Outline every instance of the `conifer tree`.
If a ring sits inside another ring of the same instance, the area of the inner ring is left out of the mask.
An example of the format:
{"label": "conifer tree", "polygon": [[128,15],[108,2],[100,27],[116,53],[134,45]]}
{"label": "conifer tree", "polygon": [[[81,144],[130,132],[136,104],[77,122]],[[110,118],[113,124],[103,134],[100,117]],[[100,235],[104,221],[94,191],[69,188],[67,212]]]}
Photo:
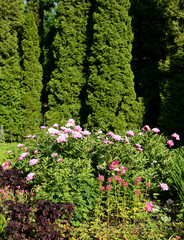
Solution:
{"label": "conifer tree", "polygon": [[34,12],[33,13],[35,18],[35,22],[37,26],[38,30],[41,52],[39,60],[43,68],[43,87],[41,96],[42,106],[42,114],[44,114],[47,109],[48,103],[48,93],[46,88],[48,83],[50,79],[51,74],[54,69],[54,59],[51,45],[52,45],[56,32],[56,30],[54,24],[55,14],[56,16],[55,7],[56,6],[59,0],[27,0],[27,5],[28,11]]}
{"label": "conifer tree", "polygon": [[23,91],[22,96],[22,105],[24,110],[25,122],[24,128],[26,133],[34,133],[39,126],[42,120],[41,115],[41,102],[40,102],[42,86],[42,77],[43,73],[41,64],[39,63],[40,51],[38,30],[35,23],[35,19],[32,11],[25,14],[22,30],[21,42],[22,52],[23,75],[22,86]]}
{"label": "conifer tree", "polygon": [[88,117],[88,122],[89,126],[94,126],[106,131],[109,130],[121,131],[122,129],[140,126],[142,119],[142,104],[136,100],[136,96],[134,88],[133,75],[131,68],[131,61],[132,57],[131,55],[133,35],[131,25],[131,19],[129,15],[130,1],[126,0],[96,0],[96,6],[93,15],[93,42],[91,47],[91,51],[89,59],[89,65],[88,92],[88,98],[87,103],[90,113]]}
{"label": "conifer tree", "polygon": [[49,110],[46,115],[49,123],[51,123],[63,121],[64,124],[68,118],[73,118],[79,122],[80,120],[81,102],[80,95],[86,80],[83,66],[84,62],[87,44],[86,39],[87,17],[88,19],[88,2],[84,0],[79,1],[73,0],[64,0],[59,2],[56,13],[57,13],[57,17],[55,22],[55,26],[57,31],[53,44],[53,50],[55,61],[55,70],[53,71],[51,79],[48,84],[49,98]]}
{"label": "conifer tree", "polygon": [[164,5],[162,0],[142,0],[136,1],[132,0],[131,8],[132,24],[134,36],[132,55],[132,69],[134,74],[135,90],[138,97],[143,97],[144,107],[145,105],[144,123],[154,127],[158,124],[159,110],[160,100],[159,87],[159,82],[161,78],[161,74],[158,68],[158,63],[165,53],[165,38],[164,34],[166,21],[165,22],[164,9]]}
{"label": "conifer tree", "polygon": [[0,125],[3,125],[5,133],[6,140],[16,140],[17,137],[22,128],[23,115],[22,111],[21,98],[22,91],[21,86],[22,74],[20,65],[20,61],[18,39],[18,32],[22,22],[23,6],[23,0],[0,0]]}
{"label": "conifer tree", "polygon": [[160,69],[163,75],[162,80],[160,87],[161,95],[161,102],[159,122],[159,126],[165,133],[170,134],[176,132],[184,137],[184,127],[183,123],[184,115],[184,83],[183,79],[184,73],[184,30],[184,11],[183,13],[184,6],[184,2],[180,0],[174,1],[168,1],[165,13],[168,20],[166,35],[167,45],[167,51],[166,58],[160,62]]}

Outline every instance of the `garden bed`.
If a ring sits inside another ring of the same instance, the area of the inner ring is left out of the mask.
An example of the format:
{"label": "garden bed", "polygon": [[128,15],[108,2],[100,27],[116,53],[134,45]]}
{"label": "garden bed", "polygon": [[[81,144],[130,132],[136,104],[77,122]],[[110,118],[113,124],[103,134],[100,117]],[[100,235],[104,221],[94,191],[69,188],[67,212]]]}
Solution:
{"label": "garden bed", "polygon": [[99,130],[92,133],[76,125],[73,119],[70,119],[64,127],[56,124],[49,128],[42,125],[37,135],[28,135],[22,143],[16,144],[16,148],[7,149],[6,157],[0,169],[0,186],[1,190],[0,209],[0,221],[1,239],[8,239],[93,239],[180,239],[184,239],[184,222],[183,218],[184,210],[183,204],[184,192],[184,181],[182,177],[184,173],[184,151],[182,147],[173,149],[175,142],[179,140],[179,135],[175,133],[168,139],[160,133],[158,128],[151,129],[146,125],[140,130],[127,130],[118,135],[112,132],[104,133]]}

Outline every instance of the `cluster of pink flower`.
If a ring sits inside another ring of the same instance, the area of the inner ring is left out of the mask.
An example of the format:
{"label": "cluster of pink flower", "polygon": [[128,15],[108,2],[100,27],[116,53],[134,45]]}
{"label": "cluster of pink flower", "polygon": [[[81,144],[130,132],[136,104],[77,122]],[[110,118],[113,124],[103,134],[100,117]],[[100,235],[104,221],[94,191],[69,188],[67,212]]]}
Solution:
{"label": "cluster of pink flower", "polygon": [[153,209],[153,204],[150,202],[146,202],[145,206],[145,210],[148,212],[151,212]]}
{"label": "cluster of pink flower", "polygon": [[[124,140],[126,142],[129,143],[129,141],[127,137],[124,138],[126,139],[124,139],[119,135],[117,135],[112,132],[109,132],[105,135],[110,136],[112,136],[110,137],[116,141]],[[136,134],[131,130],[127,131],[126,130],[126,134],[130,136],[134,136]],[[109,141],[105,142],[102,143],[109,143]]]}
{"label": "cluster of pink flower", "polygon": [[160,184],[160,185],[163,190],[163,191],[167,191],[168,189],[168,185],[164,183]]}
{"label": "cluster of pink flower", "polygon": [[[108,178],[107,180],[110,184],[112,181],[112,179],[117,180],[119,184],[123,184],[124,187],[128,187],[128,182],[125,182],[124,179],[120,179],[118,175],[113,175],[113,178]],[[110,191],[111,189],[111,185],[108,184],[105,188],[105,186],[101,186],[100,188],[100,192],[101,190],[102,192],[106,190]],[[104,181],[104,176],[102,175],[101,174],[98,178],[99,181],[102,182]]]}
{"label": "cluster of pink flower", "polygon": [[[17,190],[16,189],[16,194],[15,196],[14,190],[10,189],[10,186],[8,185],[1,189],[0,190],[1,196],[0,194],[0,199],[5,200],[10,200],[10,199],[14,201],[17,201],[18,199],[18,202],[21,197],[22,199],[25,194],[29,194],[28,190],[24,190],[22,189],[21,191],[20,187],[21,188],[20,186],[16,186]],[[32,192],[31,195],[34,195]]]}
{"label": "cluster of pink flower", "polygon": [[140,183],[142,179],[140,178],[142,177],[137,177],[135,182],[133,182],[133,185],[139,185],[139,181]]}
{"label": "cluster of pink flower", "polygon": [[[146,126],[142,127],[142,129],[145,133],[149,133],[147,132],[150,131],[150,127],[148,125],[144,125]],[[171,136],[177,140],[180,140],[180,136],[176,133],[173,133]],[[168,140],[167,143],[171,149],[172,146],[174,146],[174,141],[172,140]],[[161,131],[157,128],[153,128],[152,131],[152,132],[157,133]]]}
{"label": "cluster of pink flower", "polygon": [[2,189],[0,189],[0,193],[2,194],[0,197],[0,199],[4,199],[3,198],[7,200],[8,198],[8,189],[10,188],[9,184],[8,186],[6,186]]}
{"label": "cluster of pink flower", "polygon": [[[59,143],[63,142],[67,142],[67,138],[70,136],[67,134],[71,134],[72,137],[78,139],[78,138],[82,138],[87,139],[86,136],[90,135],[92,133],[86,130],[82,131],[82,129],[78,124],[76,127],[75,122],[73,119],[69,119],[66,124],[65,127],[60,127],[60,130],[54,128],[59,128],[59,124],[55,123],[53,126],[53,128],[49,128],[48,131],[51,135],[52,136],[58,135],[57,142]],[[47,127],[43,126],[39,127],[42,129],[47,129]],[[73,127],[73,129],[69,128],[72,127]]]}
{"label": "cluster of pink flower", "polygon": [[[180,140],[180,138],[178,134],[174,133],[171,135],[174,139],[175,137],[175,140]],[[172,140],[168,140],[167,143],[170,147],[170,149],[173,145],[174,147],[174,141]]]}
{"label": "cluster of pink flower", "polygon": [[138,151],[143,151],[143,150],[140,144],[136,143],[135,142],[135,146],[136,146]]}
{"label": "cluster of pink flower", "polygon": [[113,170],[118,173],[116,174],[119,175],[120,174],[120,170],[123,175],[127,173],[126,172],[127,168],[123,166],[122,165],[120,169],[120,163],[119,162],[115,160],[116,161],[114,161],[110,164],[109,165],[109,169],[112,170]]}
{"label": "cluster of pink flower", "polygon": [[8,161],[4,161],[6,162],[2,164],[2,168],[5,170],[9,169],[9,161],[7,160]]}
{"label": "cluster of pink flower", "polygon": [[[146,125],[142,127],[142,130],[146,133],[148,133],[151,129],[148,125]],[[152,127],[152,132],[157,133],[161,132],[159,131],[161,130],[157,128],[153,128]]]}
{"label": "cluster of pink flower", "polygon": [[177,235],[171,239],[174,240],[181,239],[181,237]]}

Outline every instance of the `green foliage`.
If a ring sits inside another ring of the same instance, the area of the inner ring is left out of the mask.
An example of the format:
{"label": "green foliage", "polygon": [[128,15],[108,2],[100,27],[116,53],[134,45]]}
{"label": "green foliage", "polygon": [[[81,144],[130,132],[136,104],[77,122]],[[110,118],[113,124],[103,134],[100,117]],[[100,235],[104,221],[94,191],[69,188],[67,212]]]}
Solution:
{"label": "green foliage", "polygon": [[7,239],[5,237],[5,233],[6,221],[5,217],[1,212],[0,215],[0,236],[2,240]]}
{"label": "green foliage", "polygon": [[167,45],[167,49],[166,56],[160,62],[160,69],[162,72],[162,80],[160,86],[161,105],[160,110],[160,114],[158,123],[160,127],[166,134],[170,134],[174,131],[176,131],[182,136],[184,136],[183,117],[183,110],[184,101],[183,94],[184,88],[183,77],[184,69],[183,71],[184,52],[183,48],[184,44],[183,27],[184,18],[183,9],[184,5],[183,1],[178,0],[174,2],[169,0],[166,6],[165,15],[167,19],[167,26],[165,34],[166,41]]}
{"label": "green foliage", "polygon": [[125,129],[127,126],[134,127],[140,126],[142,122],[142,107],[141,103],[136,101],[136,95],[134,89],[133,74],[130,63],[132,58],[131,54],[133,35],[131,25],[131,19],[128,14],[130,6],[130,2],[126,0],[114,1],[116,0],[106,0],[102,1],[96,1],[95,9],[92,17],[93,27],[93,40],[89,56],[89,76],[87,82],[88,86],[87,93],[88,93],[87,106],[89,110],[88,122],[89,126],[98,127],[105,131],[112,130],[120,131],[121,129]]}
{"label": "green foliage", "polygon": [[183,203],[184,201],[184,149],[182,148],[181,147],[180,151],[176,151],[176,154],[171,159],[172,167],[171,174],[173,181],[173,183],[176,188],[180,198]]}
{"label": "green foliage", "polygon": [[[48,88],[49,94],[48,98],[49,106],[49,110],[46,115],[49,124],[53,124],[55,121],[59,122],[61,118],[64,121],[72,117],[79,121],[80,117],[81,105],[81,95],[86,81],[85,76],[84,66],[85,54],[87,46],[86,30],[87,26],[88,12],[89,3],[83,0],[79,2],[79,1],[66,0],[64,1],[60,1],[56,10],[57,17],[55,21],[55,25],[57,32],[53,44],[53,50],[55,61],[55,65],[56,67],[52,74],[51,79],[48,84]],[[63,124],[64,122],[60,123]]]}
{"label": "green foliage", "polygon": [[0,165],[7,160],[7,158],[11,159],[11,156],[8,156],[7,152],[11,150],[12,151],[16,153],[18,152],[17,145],[19,144],[15,142],[13,143],[9,143],[1,142],[0,140]]}
{"label": "green foliage", "polygon": [[14,140],[16,140],[22,129],[22,121],[23,117],[21,101],[22,91],[21,86],[22,74],[20,65],[20,61],[18,41],[18,31],[22,23],[23,5],[23,0],[17,0],[13,1],[9,0],[5,1],[1,0],[0,3],[0,37],[1,41],[0,46],[0,110],[0,125],[3,125],[5,132],[5,139],[15,138]]}
{"label": "green foliage", "polygon": [[22,27],[21,40],[22,60],[23,74],[23,78],[21,83],[22,89],[22,104],[24,116],[24,135],[35,132],[35,131],[40,125],[42,119],[41,116],[41,102],[40,102],[42,87],[42,77],[43,73],[41,64],[39,62],[40,52],[38,30],[35,23],[33,14],[34,13],[30,12],[25,14],[24,18],[24,22]]}

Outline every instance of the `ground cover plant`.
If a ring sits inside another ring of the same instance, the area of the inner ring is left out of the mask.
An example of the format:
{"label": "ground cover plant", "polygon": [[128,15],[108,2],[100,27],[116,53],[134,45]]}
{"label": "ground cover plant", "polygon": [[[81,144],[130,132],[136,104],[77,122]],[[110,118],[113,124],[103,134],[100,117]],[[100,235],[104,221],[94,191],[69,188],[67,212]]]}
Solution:
{"label": "ground cover plant", "polygon": [[[182,203],[184,194],[183,187],[184,151],[183,147],[174,149],[175,143],[180,140],[179,134],[173,133],[170,139],[161,134],[158,128],[151,128],[147,125],[140,129],[126,130],[120,135],[111,132],[105,133],[99,130],[92,133],[76,124],[74,120],[70,118],[64,127],[55,124],[51,127],[41,126],[36,135],[28,135],[22,143],[17,144],[16,149],[9,149],[6,154],[6,159],[2,164],[0,171],[0,187],[1,191],[0,208],[0,227],[2,239],[28,239],[160,239],[182,239],[184,235],[183,219],[184,207]],[[13,214],[16,208],[17,214]],[[21,221],[19,216],[23,216]],[[28,222],[26,226],[24,220]],[[43,218],[43,222],[39,219]]]}

